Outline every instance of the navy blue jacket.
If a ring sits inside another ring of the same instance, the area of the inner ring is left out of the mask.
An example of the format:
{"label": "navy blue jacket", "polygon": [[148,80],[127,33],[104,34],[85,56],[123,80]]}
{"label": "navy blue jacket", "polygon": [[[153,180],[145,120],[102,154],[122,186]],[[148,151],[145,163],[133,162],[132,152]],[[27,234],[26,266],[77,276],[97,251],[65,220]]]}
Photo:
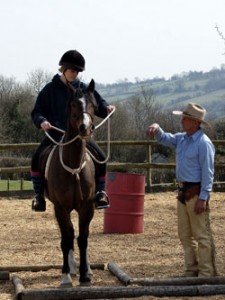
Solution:
{"label": "navy blue jacket", "polygon": [[[53,78],[41,91],[38,96],[34,107],[31,113],[32,120],[36,127],[40,129],[40,124],[45,120],[49,121],[52,125],[63,130],[66,130],[67,120],[67,111],[69,96],[70,98],[68,87],[64,84],[60,78],[59,74],[56,74]],[[104,119],[107,115],[107,108],[106,108],[109,104],[101,97],[97,91],[93,92],[98,105],[98,110],[96,113],[97,116]],[[75,80],[72,84],[75,88],[82,88],[82,89],[87,87],[84,83],[79,80]]]}

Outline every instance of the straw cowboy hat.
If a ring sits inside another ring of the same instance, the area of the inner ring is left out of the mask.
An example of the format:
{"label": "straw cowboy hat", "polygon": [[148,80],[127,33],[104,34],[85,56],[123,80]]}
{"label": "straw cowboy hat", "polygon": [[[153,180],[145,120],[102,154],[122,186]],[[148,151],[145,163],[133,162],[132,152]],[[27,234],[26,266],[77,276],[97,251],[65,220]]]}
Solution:
{"label": "straw cowboy hat", "polygon": [[173,114],[182,116],[187,117],[191,119],[197,120],[198,121],[206,126],[210,126],[204,119],[206,114],[206,110],[201,106],[195,103],[189,103],[185,108],[183,112],[181,111],[173,111]]}

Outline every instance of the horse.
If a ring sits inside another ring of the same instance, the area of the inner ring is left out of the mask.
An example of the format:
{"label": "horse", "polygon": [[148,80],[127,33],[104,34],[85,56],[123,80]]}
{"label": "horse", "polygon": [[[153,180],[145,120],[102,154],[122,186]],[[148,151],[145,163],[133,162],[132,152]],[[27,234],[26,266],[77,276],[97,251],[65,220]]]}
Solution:
{"label": "horse", "polygon": [[42,176],[45,174],[45,196],[53,203],[55,215],[61,234],[61,248],[63,256],[63,260],[61,284],[62,287],[68,286],[72,286],[72,282],[71,275],[76,275],[76,264],[74,256],[74,244],[75,234],[73,224],[71,220],[71,213],[74,209],[78,215],[78,222],[79,234],[77,240],[79,251],[80,260],[79,265],[79,280],[81,285],[90,285],[92,272],[90,266],[88,255],[88,248],[89,226],[94,215],[95,181],[95,166],[91,157],[86,150],[86,143],[94,131],[93,118],[97,105],[94,95],[95,83],[93,78],[85,90],[77,89],[72,91],[72,96],[69,102],[67,123],[67,128],[63,138],[58,144],[53,147],[50,154],[47,150],[42,154],[41,161]]}

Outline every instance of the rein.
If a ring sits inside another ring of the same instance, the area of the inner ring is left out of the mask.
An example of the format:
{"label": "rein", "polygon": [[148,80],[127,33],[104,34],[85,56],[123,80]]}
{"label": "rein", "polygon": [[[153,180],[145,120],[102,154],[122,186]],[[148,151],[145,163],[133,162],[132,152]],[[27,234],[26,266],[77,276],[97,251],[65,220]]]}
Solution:
{"label": "rein", "polygon": [[[79,174],[87,162],[84,160],[85,152],[83,153],[81,162],[79,167],[75,169],[73,169],[63,163],[63,146],[65,146],[72,143],[79,138],[79,139],[83,139],[82,138],[79,134],[72,139],[67,142],[63,143],[63,139],[65,135],[65,131],[58,128],[54,126],[50,126],[52,127],[50,128],[56,130],[64,134],[63,135],[62,138],[60,142],[58,142],[51,137],[46,130],[45,133],[46,135],[54,144],[59,146],[59,152],[60,162],[64,169],[73,175],[77,174],[76,175],[78,180],[79,178]],[[114,113],[115,109],[116,108],[114,108],[101,123],[96,126],[95,129],[99,128],[101,126],[108,120],[107,140],[107,156],[105,160],[103,161],[99,161],[86,147],[86,151],[91,157],[94,161],[100,164],[103,164],[107,162],[109,158],[110,154],[110,116]]]}

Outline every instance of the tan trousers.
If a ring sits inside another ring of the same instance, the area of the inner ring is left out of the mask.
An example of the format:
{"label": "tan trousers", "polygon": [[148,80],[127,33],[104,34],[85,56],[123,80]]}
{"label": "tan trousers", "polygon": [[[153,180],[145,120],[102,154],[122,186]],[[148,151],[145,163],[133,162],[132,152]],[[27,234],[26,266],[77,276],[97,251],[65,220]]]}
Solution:
{"label": "tan trousers", "polygon": [[198,198],[199,197],[195,196],[193,198],[187,201],[185,205],[178,201],[177,207],[178,221],[178,235],[184,250],[185,272],[187,274],[196,274],[200,277],[216,276],[217,274],[215,264],[215,249],[211,230],[210,226],[209,211],[209,206],[207,207],[207,211],[201,214],[197,215],[194,211],[195,204]]}

